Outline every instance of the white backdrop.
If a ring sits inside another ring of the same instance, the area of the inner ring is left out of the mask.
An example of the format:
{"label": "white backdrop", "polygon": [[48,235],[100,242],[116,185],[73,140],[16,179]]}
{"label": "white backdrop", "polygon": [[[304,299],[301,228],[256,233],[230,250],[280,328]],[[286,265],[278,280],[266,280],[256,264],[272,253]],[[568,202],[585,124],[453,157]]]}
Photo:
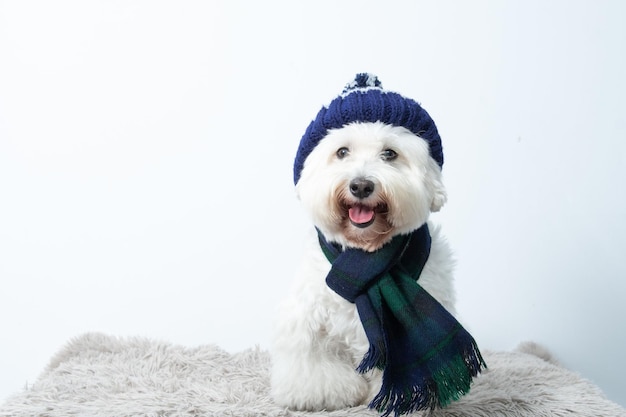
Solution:
{"label": "white backdrop", "polygon": [[438,124],[444,146],[444,176],[451,199],[435,220],[441,222],[458,256],[457,281],[460,313],[483,349],[513,349],[520,341],[533,340],[548,346],[563,363],[598,384],[612,400],[626,406],[625,363],[626,270],[623,253],[626,243],[626,200],[623,182],[626,177],[626,123],[623,100],[626,95],[626,3],[619,1],[363,1],[145,1],[0,1],[0,400],[32,383],[52,355],[70,339],[84,332],[98,331],[121,336],[146,336],[188,346],[213,343],[233,352],[256,345],[268,348],[273,307],[284,293],[300,255],[300,240],[309,225],[294,196],[291,167],[300,136],[321,106],[329,102],[358,71],[376,72],[385,87],[420,101]]}

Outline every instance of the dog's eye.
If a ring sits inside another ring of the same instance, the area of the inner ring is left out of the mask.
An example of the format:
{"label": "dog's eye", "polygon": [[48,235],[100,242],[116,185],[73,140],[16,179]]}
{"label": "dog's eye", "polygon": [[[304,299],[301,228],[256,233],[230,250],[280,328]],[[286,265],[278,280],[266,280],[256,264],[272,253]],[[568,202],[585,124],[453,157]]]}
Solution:
{"label": "dog's eye", "polygon": [[381,158],[386,161],[390,161],[396,159],[398,155],[394,150],[390,149],[385,149],[381,154]]}
{"label": "dog's eye", "polygon": [[346,157],[349,153],[349,152],[348,148],[344,147],[342,147],[337,150],[336,154],[339,159],[342,159]]}

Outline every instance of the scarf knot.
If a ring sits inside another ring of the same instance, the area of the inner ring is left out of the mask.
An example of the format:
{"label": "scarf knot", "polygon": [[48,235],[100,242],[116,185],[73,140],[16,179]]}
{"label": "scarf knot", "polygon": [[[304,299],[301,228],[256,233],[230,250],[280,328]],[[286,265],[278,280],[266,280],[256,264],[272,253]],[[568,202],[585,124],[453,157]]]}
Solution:
{"label": "scarf knot", "polygon": [[344,299],[355,304],[370,346],[357,370],[363,373],[375,368],[383,369],[383,383],[380,391],[369,405],[387,416],[393,412],[396,416],[414,411],[442,407],[468,393],[471,381],[486,365],[473,338],[444,307],[417,283],[430,253],[431,239],[427,224],[409,234],[397,236],[374,253],[350,248],[343,251],[336,245],[327,241],[318,229],[320,247],[332,266],[326,278],[327,285]]}
{"label": "scarf knot", "polygon": [[[397,265],[401,259],[411,240],[410,236],[403,236],[394,243],[386,245],[375,252],[366,252],[356,249],[347,249],[342,253],[341,248],[337,245],[326,241],[322,234],[318,231],[321,247],[327,259],[333,259],[332,264],[333,273],[328,275],[326,282],[329,287],[343,298],[354,304],[357,297],[367,292],[370,287],[378,282],[389,270]],[[418,257],[412,258],[417,278],[430,253],[430,236],[427,227],[419,229],[421,239],[427,240],[427,245],[417,251]]]}

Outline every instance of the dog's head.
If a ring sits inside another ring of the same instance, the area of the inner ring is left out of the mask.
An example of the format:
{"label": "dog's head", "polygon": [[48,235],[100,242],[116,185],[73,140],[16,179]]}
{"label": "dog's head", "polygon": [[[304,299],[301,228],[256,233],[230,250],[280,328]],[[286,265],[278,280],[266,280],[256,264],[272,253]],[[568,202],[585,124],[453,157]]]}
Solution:
{"label": "dog's head", "polygon": [[294,165],[294,179],[298,196],[311,215],[315,224],[327,239],[347,247],[355,247],[370,251],[376,250],[396,235],[411,232],[425,223],[431,211],[438,211],[447,199],[441,179],[443,156],[440,137],[433,121],[425,110],[416,102],[397,93],[384,90],[378,78],[371,74],[361,73],[327,106],[322,108],[316,117],[310,124],[300,142]]}
{"label": "dog's head", "polygon": [[296,185],[297,194],[314,223],[329,240],[348,247],[356,247],[370,251],[377,249],[397,234],[407,233],[418,228],[426,222],[431,211],[438,211],[446,201],[446,193],[441,180],[441,169],[435,160],[430,156],[428,143],[405,128],[377,122],[355,123],[331,131],[311,152],[306,159],[299,180]]}

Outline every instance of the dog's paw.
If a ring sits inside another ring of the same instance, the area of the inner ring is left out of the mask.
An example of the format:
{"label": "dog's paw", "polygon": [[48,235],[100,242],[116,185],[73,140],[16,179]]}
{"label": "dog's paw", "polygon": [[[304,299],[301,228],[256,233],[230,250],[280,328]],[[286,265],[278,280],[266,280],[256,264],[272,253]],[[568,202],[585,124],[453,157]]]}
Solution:
{"label": "dog's paw", "polygon": [[349,367],[316,367],[308,372],[295,372],[290,375],[274,375],[272,383],[272,395],[276,404],[295,410],[309,411],[334,410],[357,406],[362,404],[366,401],[369,391],[369,385],[365,378]]}

